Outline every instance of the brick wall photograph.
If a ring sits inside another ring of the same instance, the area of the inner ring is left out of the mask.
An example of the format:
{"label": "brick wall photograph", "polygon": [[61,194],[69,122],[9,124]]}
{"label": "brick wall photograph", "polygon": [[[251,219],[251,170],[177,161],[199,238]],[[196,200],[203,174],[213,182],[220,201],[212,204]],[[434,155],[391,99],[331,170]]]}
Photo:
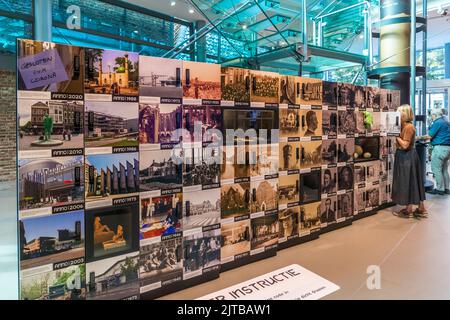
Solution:
{"label": "brick wall photograph", "polygon": [[8,71],[0,70],[0,150],[0,182],[13,181],[16,179],[16,77],[14,72]]}

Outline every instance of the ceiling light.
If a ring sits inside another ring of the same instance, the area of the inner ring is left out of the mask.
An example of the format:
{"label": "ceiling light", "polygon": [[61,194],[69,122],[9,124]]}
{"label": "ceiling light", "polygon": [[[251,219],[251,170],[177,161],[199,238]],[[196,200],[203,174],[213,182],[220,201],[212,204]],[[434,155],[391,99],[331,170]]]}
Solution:
{"label": "ceiling light", "polygon": [[359,39],[363,39],[364,37],[363,33],[362,35],[361,33],[359,36]]}
{"label": "ceiling light", "polygon": [[140,32],[137,30],[132,31],[137,34]]}
{"label": "ceiling light", "polygon": [[189,11],[190,14],[193,14],[194,13],[194,9],[192,8],[190,8]]}
{"label": "ceiling light", "polygon": [[170,5],[172,6],[172,7],[176,5],[176,1],[171,1]]}
{"label": "ceiling light", "polygon": [[242,25],[242,29],[245,29],[243,30],[247,29],[247,25],[243,24],[245,25]]}

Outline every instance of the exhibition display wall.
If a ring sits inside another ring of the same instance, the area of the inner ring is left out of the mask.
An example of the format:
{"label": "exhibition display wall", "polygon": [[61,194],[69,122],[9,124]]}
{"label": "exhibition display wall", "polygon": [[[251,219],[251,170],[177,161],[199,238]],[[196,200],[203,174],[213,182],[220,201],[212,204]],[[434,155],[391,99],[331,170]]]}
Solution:
{"label": "exhibition display wall", "polygon": [[372,214],[390,202],[395,137],[400,131],[399,92],[395,91],[245,69],[202,63],[143,56],[130,52],[78,47],[31,40],[17,40],[18,90],[18,216],[20,264],[20,298],[26,299],[150,299],[219,277],[219,272],[274,255],[279,249],[317,238],[322,233],[351,224],[352,220]]}

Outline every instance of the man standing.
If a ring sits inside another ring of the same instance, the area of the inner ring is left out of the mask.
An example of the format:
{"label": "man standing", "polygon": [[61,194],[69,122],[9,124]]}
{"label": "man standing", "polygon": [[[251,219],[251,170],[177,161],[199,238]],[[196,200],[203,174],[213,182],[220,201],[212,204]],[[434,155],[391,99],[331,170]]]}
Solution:
{"label": "man standing", "polygon": [[450,182],[448,170],[450,157],[450,125],[448,121],[444,116],[442,109],[436,108],[431,111],[432,124],[429,130],[429,135],[428,137],[433,148],[431,159],[431,168],[436,181],[436,188],[430,191],[429,193],[442,195],[446,194],[450,194]]}

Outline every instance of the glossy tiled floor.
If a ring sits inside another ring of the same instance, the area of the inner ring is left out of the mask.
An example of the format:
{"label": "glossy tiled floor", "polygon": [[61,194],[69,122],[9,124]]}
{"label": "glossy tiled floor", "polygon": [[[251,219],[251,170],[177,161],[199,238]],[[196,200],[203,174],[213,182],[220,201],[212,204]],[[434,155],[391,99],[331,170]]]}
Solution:
{"label": "glossy tiled floor", "polygon": [[[351,226],[323,235],[317,240],[280,251],[277,256],[222,273],[219,279],[166,296],[161,299],[194,299],[285,266],[296,263],[339,285],[341,289],[325,299],[450,299],[450,196],[428,196],[427,205],[430,215],[427,220],[405,219],[394,216],[391,211],[399,208],[394,208],[381,211],[376,215],[357,221]],[[369,290],[366,285],[367,269],[369,265],[379,265],[381,272],[381,290]]]}

